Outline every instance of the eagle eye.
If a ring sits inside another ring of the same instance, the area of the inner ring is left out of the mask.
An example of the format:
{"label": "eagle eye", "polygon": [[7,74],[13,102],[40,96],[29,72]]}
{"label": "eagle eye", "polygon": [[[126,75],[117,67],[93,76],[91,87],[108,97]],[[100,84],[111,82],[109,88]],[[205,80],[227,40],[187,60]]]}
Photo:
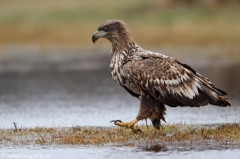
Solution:
{"label": "eagle eye", "polygon": [[105,27],[101,28],[101,30],[104,30],[102,31],[107,32],[107,28]]}

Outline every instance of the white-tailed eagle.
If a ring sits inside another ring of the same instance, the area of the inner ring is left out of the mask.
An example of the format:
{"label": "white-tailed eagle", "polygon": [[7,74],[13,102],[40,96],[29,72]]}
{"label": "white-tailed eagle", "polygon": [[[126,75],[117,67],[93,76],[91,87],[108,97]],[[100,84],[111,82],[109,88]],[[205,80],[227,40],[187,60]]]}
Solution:
{"label": "white-tailed eagle", "polygon": [[164,115],[166,110],[165,105],[172,107],[183,106],[197,107],[209,104],[225,107],[230,105],[226,98],[227,93],[224,91],[218,88],[207,78],[202,76],[189,66],[180,62],[173,58],[156,52],[144,50],[132,38],[125,24],[119,20],[108,20],[99,26],[96,32],[92,36],[92,40],[94,43],[100,38],[106,38],[112,43],[112,49],[110,55],[111,56],[110,71],[112,77],[118,84],[126,89],[131,95],[140,99],[140,109],[136,118],[129,122],[123,122],[120,120],[113,121],[115,125],[131,128],[135,132],[134,124],[141,120],[149,118],[156,129],[159,129],[161,125],[161,120],[165,121]]}

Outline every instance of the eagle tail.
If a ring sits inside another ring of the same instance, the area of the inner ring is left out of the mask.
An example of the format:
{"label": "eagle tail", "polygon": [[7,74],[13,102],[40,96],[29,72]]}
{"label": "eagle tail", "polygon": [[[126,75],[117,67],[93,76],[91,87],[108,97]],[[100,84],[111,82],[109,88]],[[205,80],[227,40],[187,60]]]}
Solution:
{"label": "eagle tail", "polygon": [[199,74],[197,75],[201,80],[201,81],[200,85],[202,89],[200,90],[198,91],[200,91],[200,95],[203,95],[207,97],[209,104],[215,105],[218,106],[226,107],[227,106],[231,106],[231,105],[227,100],[227,96],[226,98],[227,93],[224,91],[220,89],[215,87],[215,85],[210,82],[210,80],[204,77]]}

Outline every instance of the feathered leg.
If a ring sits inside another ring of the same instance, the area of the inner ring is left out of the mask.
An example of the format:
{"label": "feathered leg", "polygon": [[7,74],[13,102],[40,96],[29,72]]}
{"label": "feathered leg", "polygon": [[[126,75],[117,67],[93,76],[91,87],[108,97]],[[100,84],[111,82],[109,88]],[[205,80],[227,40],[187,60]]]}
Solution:
{"label": "feathered leg", "polygon": [[148,96],[143,95],[141,99],[141,103],[139,112],[137,118],[139,120],[150,118],[150,121],[151,119],[153,125],[156,129],[160,129],[161,124],[161,120],[165,121],[166,122],[164,117],[166,109],[164,105],[161,101],[157,100],[154,99]]}

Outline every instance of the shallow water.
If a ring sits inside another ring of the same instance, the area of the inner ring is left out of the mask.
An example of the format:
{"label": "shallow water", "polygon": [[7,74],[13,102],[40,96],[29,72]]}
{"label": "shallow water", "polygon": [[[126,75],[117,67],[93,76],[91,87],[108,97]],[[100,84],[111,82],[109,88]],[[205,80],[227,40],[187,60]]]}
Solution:
{"label": "shallow water", "polygon": [[239,147],[217,146],[194,146],[190,147],[182,146],[165,146],[153,145],[154,148],[144,147],[134,147],[124,146],[118,147],[114,146],[96,147],[49,147],[40,147],[14,148],[4,148],[0,150],[0,155],[4,158],[14,158],[10,155],[29,156],[28,158],[35,156],[45,158],[52,158],[61,159],[70,158],[74,159],[77,158],[86,159],[99,158],[97,159],[112,158],[120,159],[125,158],[138,158],[153,159],[158,158],[177,159],[181,158],[190,159],[200,158],[213,159],[219,159],[234,158],[238,159],[240,157],[240,153]]}
{"label": "shallow water", "polygon": [[[66,61],[51,60],[42,62],[37,60],[29,63],[21,59],[14,62],[1,62],[0,67],[0,128],[13,128],[13,122],[17,123],[18,127],[67,127],[78,126],[114,126],[108,122],[114,119],[120,119],[124,121],[128,121],[136,117],[139,107],[139,101],[127,93],[124,89],[120,87],[112,80],[108,71],[109,58],[108,55],[86,56],[79,55],[75,58],[71,58]],[[1,146],[0,150],[1,154],[39,154],[48,154],[53,158],[159,158],[203,158],[236,158],[240,158],[240,148],[237,146],[196,145],[191,147],[187,146],[168,146],[164,145],[146,146],[126,146],[122,145],[118,146],[88,147],[36,147],[34,146],[13,148]],[[173,108],[167,107],[167,112],[166,121],[169,123],[182,123],[206,125],[239,122],[240,120],[240,101],[239,97],[240,91],[240,64],[212,65],[208,65],[193,67],[200,73],[208,77],[220,88],[227,91],[230,95],[230,102],[233,106],[225,108],[213,106],[207,106],[199,108]]]}

